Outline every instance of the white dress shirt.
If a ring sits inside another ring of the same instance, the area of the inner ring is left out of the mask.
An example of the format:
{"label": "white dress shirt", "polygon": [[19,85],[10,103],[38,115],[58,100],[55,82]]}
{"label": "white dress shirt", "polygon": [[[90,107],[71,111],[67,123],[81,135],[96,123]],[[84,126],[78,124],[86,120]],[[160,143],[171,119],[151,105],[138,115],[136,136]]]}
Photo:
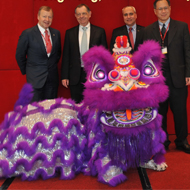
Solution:
{"label": "white dress shirt", "polygon": [[[45,38],[45,29],[39,25],[39,23],[37,24],[39,29],[40,30],[41,34],[43,34],[41,35],[43,40],[44,44],[46,48],[46,43],[45,43],[45,39],[44,38]],[[50,34],[49,28],[47,28],[48,33],[51,43],[53,47],[53,44],[52,44],[51,34]],[[51,53],[48,53],[47,56],[49,57]],[[43,36],[42,35],[43,35]]]}

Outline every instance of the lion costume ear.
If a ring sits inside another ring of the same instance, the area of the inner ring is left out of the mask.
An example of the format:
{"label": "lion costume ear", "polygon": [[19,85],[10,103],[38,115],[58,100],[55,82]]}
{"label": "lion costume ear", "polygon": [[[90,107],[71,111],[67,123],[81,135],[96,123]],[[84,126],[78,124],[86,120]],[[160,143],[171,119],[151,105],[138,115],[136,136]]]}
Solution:
{"label": "lion costume ear", "polygon": [[123,35],[125,36],[120,36],[116,37],[115,44],[116,42],[117,48],[122,48],[120,47],[126,48],[127,46],[128,39],[127,36]]}
{"label": "lion costume ear", "polygon": [[114,67],[114,60],[110,52],[102,46],[95,46],[91,48],[82,56],[82,59],[84,64],[84,68],[87,74],[85,86],[87,88],[101,88],[106,83],[109,81],[107,76],[108,76],[109,71],[113,69]]}
{"label": "lion costume ear", "polygon": [[164,78],[162,74],[161,67],[161,63],[164,57],[162,54],[160,45],[159,44],[159,43],[153,40],[147,40],[149,41],[145,41],[142,45],[139,46],[138,51],[136,51],[133,55],[132,59],[135,66],[135,67],[139,69],[141,73],[139,80],[148,84],[153,83],[160,83],[164,82]]}

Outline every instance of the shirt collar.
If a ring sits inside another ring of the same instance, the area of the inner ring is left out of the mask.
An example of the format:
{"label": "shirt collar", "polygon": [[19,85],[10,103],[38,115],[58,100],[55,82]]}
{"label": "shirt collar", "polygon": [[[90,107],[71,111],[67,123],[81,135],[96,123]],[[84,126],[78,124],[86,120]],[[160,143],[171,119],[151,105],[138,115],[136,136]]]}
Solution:
{"label": "shirt collar", "polygon": [[136,23],[132,26],[130,26],[126,25],[126,26],[129,31],[129,28],[132,28],[134,32],[135,30],[136,32]]}
{"label": "shirt collar", "polygon": [[[45,32],[45,29],[38,24],[40,23],[37,24],[39,29],[42,34],[46,33]],[[47,28],[48,34],[50,34],[49,28]]]}
{"label": "shirt collar", "polygon": [[[168,28],[168,26],[170,22],[170,16],[167,21],[165,23],[165,28]],[[158,22],[161,29],[162,27],[164,23],[163,23],[158,20]]]}
{"label": "shirt collar", "polygon": [[[90,22],[84,27],[87,27],[87,29],[90,28]],[[79,26],[81,30],[84,26],[80,25]]]}

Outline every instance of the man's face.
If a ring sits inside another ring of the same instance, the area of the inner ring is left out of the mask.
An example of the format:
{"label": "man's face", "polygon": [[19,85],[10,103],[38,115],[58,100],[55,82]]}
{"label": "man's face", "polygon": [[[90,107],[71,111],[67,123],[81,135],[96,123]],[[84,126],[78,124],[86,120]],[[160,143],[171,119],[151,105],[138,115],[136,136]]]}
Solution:
{"label": "man's face", "polygon": [[131,7],[127,7],[125,8],[124,8],[122,12],[123,12],[123,18],[126,25],[131,26],[132,26],[136,23],[137,15],[134,11],[135,10]]}
{"label": "man's face", "polygon": [[92,11],[88,12],[85,6],[83,6],[81,7],[76,9],[76,11],[75,16],[80,25],[85,26],[87,25],[91,16],[91,12]]}
{"label": "man's face", "polygon": [[154,9],[154,12],[156,16],[157,16],[159,21],[163,23],[164,23],[169,19],[171,11],[171,6],[169,6],[168,2],[165,0],[161,0],[157,2],[156,5],[156,9]]}
{"label": "man's face", "polygon": [[52,10],[48,11],[46,11],[42,9],[40,12],[40,16],[39,14],[38,17],[37,16],[39,22],[38,22],[40,26],[44,28],[44,29],[48,29],[46,28],[50,27],[51,24],[53,19],[53,14]]}

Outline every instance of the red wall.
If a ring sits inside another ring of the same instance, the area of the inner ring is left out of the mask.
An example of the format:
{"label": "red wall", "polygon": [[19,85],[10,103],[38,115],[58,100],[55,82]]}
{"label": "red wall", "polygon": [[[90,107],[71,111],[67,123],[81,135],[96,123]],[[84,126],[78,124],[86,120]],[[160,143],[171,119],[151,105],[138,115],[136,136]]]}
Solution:
{"label": "red wall", "polygon": [[[65,30],[78,24],[74,16],[74,10],[77,5],[81,3],[85,3],[90,7],[92,12],[91,23],[99,26],[105,28],[107,37],[108,45],[109,45],[113,29],[124,24],[121,12],[121,10],[124,6],[131,5],[135,6],[138,14],[137,23],[141,25],[146,26],[157,20],[153,12],[153,0],[97,0],[96,4],[89,0],[66,0],[62,3],[58,3],[57,0],[14,0],[10,1],[6,0],[0,0],[0,21],[1,25],[0,36],[0,73],[1,89],[0,98],[1,102],[0,111],[0,123],[3,119],[5,113],[13,109],[14,104],[18,97],[19,92],[26,81],[25,76],[22,76],[15,60],[15,52],[19,36],[24,29],[34,26],[37,22],[37,13],[40,6],[45,5],[51,6],[54,12],[54,17],[52,27],[53,27],[61,31],[61,40],[63,45]],[[172,0],[172,9],[171,18],[187,22],[190,27],[190,16],[187,14],[190,9],[190,3],[185,0]],[[60,83],[59,90],[59,96],[62,97],[69,98],[70,96],[69,90],[65,89]],[[169,128],[169,133],[172,134],[174,133],[173,119],[170,111],[168,115],[169,121],[168,120]],[[188,109],[188,116],[190,112],[190,99],[189,96],[187,105]],[[190,131],[190,119],[188,120],[189,126],[189,133]],[[61,65],[61,61],[59,64],[59,70]],[[189,91],[190,93],[190,86]]]}

